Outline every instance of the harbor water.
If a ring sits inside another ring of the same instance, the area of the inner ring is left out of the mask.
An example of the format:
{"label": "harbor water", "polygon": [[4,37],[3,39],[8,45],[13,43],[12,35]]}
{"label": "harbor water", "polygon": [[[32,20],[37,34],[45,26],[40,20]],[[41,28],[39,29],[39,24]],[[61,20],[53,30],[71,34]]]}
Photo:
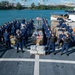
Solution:
{"label": "harbor water", "polygon": [[28,19],[32,18],[34,19],[39,16],[40,17],[46,17],[48,20],[50,24],[50,14],[57,13],[62,13],[62,14],[66,12],[63,10],[0,10],[0,26],[4,24],[6,21],[6,23],[15,19],[18,19],[25,18],[26,20],[30,20]]}

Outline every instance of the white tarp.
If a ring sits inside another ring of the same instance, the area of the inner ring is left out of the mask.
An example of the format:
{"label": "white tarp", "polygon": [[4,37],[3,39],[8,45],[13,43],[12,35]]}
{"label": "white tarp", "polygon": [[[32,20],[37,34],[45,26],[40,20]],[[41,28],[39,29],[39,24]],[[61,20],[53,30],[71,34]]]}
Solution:
{"label": "white tarp", "polygon": [[69,19],[72,19],[70,20],[75,21],[75,14],[71,15],[69,15]]}

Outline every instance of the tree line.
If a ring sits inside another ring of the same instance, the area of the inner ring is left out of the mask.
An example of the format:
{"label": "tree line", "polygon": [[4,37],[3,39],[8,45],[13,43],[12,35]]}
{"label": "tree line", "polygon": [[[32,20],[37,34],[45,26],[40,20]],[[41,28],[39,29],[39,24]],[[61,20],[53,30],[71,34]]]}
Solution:
{"label": "tree line", "polygon": [[50,10],[48,9],[53,10],[63,10],[70,9],[68,10],[73,9],[73,7],[62,5],[41,5],[39,2],[37,7],[34,2],[33,4],[32,2],[30,9],[37,9],[46,10]]}
{"label": "tree line", "polygon": [[9,3],[9,1],[1,1],[0,4],[0,9],[6,10],[9,9],[24,9],[26,8],[22,6],[19,2],[15,4],[13,3]]}
{"label": "tree line", "polygon": [[0,3],[0,9],[32,9],[41,10],[39,9],[44,10],[50,10],[48,9],[52,10],[56,10],[54,9],[58,10],[62,9],[60,10],[69,9],[73,9],[73,7],[69,7],[64,5],[55,5],[57,6],[53,5],[41,5],[39,2],[38,5],[35,5],[35,3],[32,3],[30,7],[24,6],[20,4],[22,3],[19,3],[19,2],[14,5],[13,3],[9,3],[9,1],[3,1],[1,2]]}

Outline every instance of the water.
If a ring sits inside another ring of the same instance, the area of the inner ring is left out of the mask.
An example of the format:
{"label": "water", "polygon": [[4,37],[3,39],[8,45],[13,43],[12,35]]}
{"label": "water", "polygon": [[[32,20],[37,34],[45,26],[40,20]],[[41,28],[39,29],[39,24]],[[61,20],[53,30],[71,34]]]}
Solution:
{"label": "water", "polygon": [[50,23],[50,13],[53,13],[51,14],[56,13],[65,13],[64,10],[0,10],[0,25],[2,25],[6,22],[8,22],[14,20],[16,18],[17,19],[26,18],[26,20],[29,20],[30,18],[34,18],[33,19],[39,16],[42,17],[46,17]]}

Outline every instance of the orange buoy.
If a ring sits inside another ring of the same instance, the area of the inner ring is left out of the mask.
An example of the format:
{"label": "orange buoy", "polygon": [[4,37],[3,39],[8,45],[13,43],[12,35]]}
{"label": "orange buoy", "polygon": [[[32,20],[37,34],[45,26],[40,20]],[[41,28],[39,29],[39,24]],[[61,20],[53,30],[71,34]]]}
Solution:
{"label": "orange buoy", "polygon": [[74,27],[73,32],[75,32],[75,28]]}

